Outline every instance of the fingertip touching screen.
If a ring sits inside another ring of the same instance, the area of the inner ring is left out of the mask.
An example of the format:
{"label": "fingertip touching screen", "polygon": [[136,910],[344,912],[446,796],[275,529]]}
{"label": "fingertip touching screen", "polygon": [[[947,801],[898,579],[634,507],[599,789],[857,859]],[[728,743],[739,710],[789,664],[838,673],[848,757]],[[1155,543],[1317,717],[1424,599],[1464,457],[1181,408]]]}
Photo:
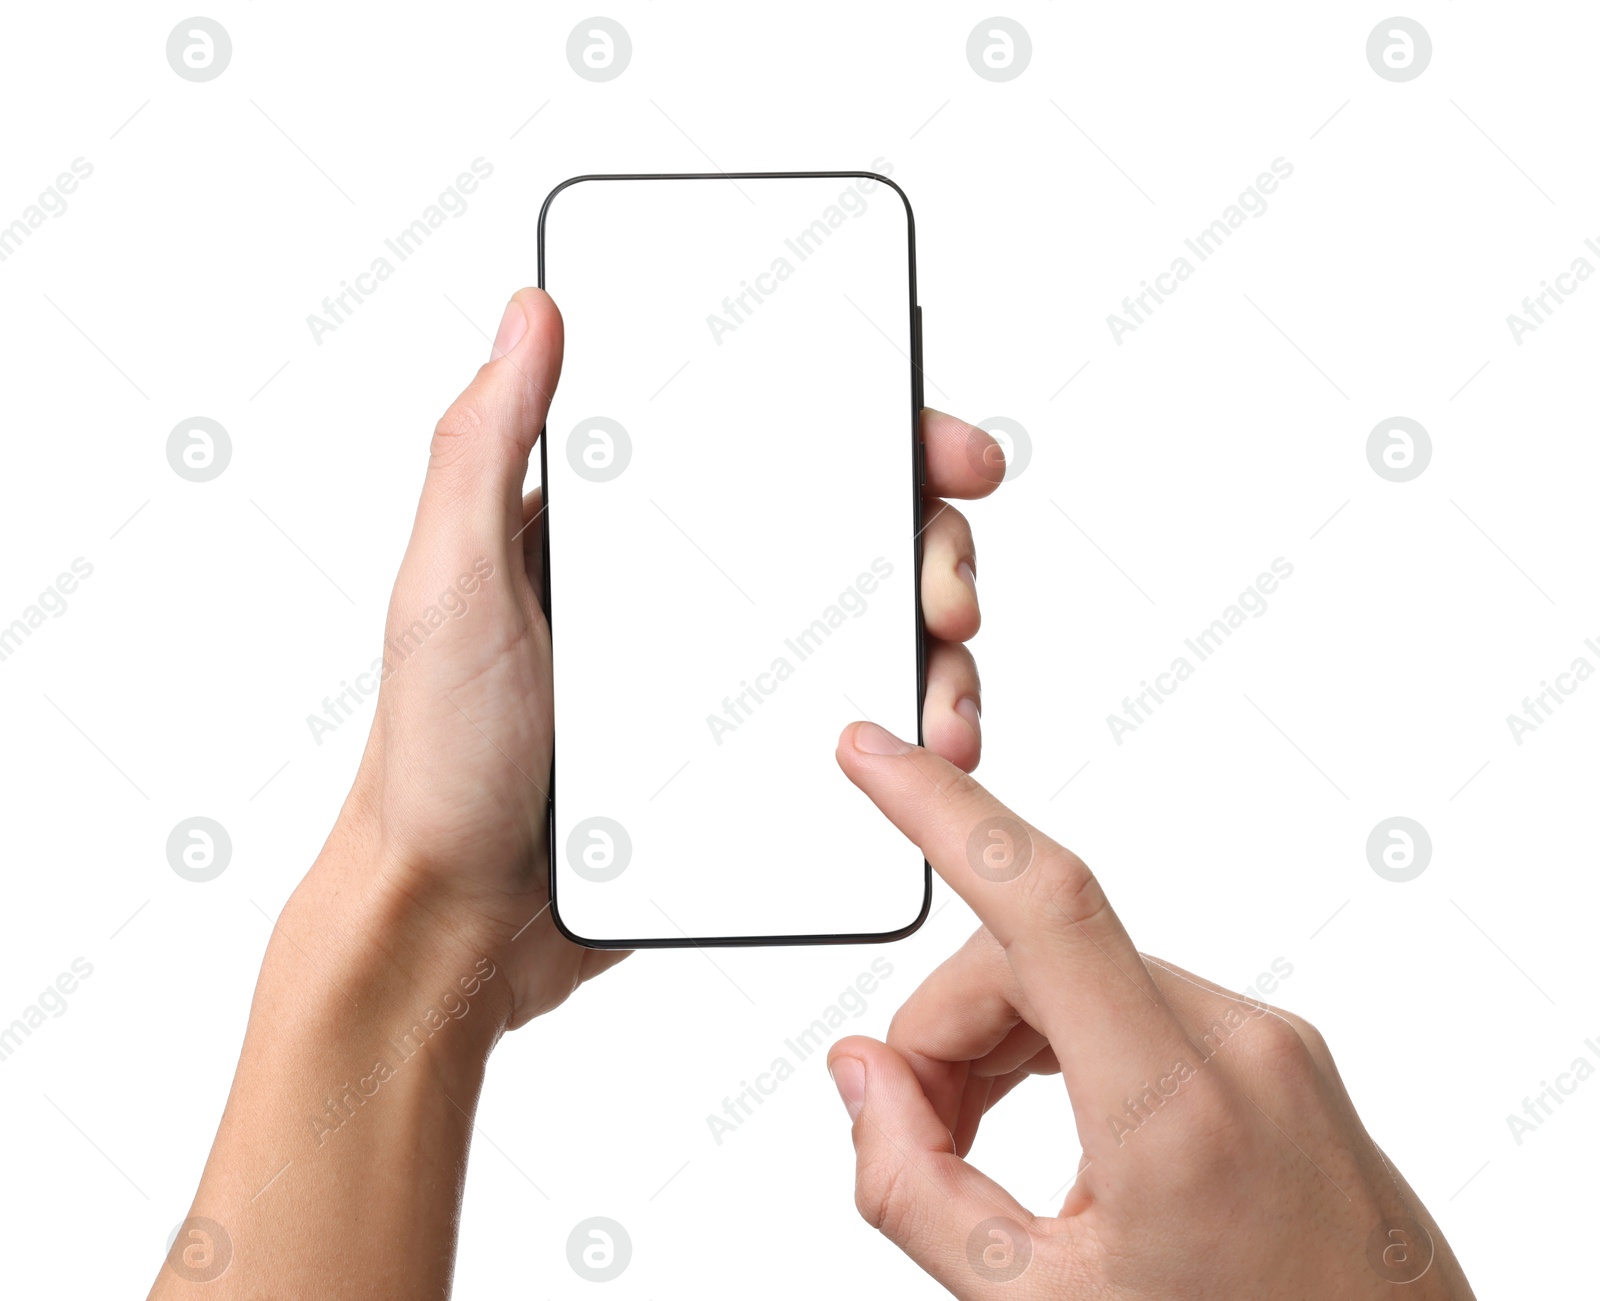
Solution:
{"label": "fingertip touching screen", "polygon": [[895,938],[925,913],[929,877],[922,856],[846,778],[833,758],[841,728],[862,717],[920,741],[921,661],[918,602],[919,469],[913,240],[910,206],[892,183],[865,173],[816,175],[579,178],[552,192],[540,222],[540,278],[565,318],[565,358],[544,436],[546,603],[552,629],[555,737],[550,856],[554,912],[566,933],[591,946],[822,942]]}

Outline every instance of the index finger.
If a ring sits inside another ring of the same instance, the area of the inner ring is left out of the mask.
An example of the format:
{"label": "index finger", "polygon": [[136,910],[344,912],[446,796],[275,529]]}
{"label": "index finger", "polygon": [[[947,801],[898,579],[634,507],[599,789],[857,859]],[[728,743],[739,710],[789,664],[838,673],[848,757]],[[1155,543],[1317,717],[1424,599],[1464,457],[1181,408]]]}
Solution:
{"label": "index finger", "polygon": [[1158,990],[1095,877],[1077,856],[1017,817],[974,780],[931,752],[899,740],[874,723],[855,723],[842,734],[836,756],[844,772],[923,853],[936,871],[975,911],[1003,949],[1057,1056],[1088,1148],[1094,1135],[1113,1136],[1096,1118],[1122,1116],[1128,1098],[1141,1094],[1182,1060],[1193,1064],[1194,1048]]}

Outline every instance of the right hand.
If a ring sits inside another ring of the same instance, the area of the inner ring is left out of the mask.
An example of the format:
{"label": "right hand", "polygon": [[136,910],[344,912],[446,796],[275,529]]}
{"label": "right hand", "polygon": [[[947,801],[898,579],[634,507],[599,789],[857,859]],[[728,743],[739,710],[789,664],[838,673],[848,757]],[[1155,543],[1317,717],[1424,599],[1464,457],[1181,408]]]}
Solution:
{"label": "right hand", "polygon": [[[985,925],[915,991],[891,1023],[887,1044],[860,1036],[841,1040],[829,1053],[829,1066],[852,1121],[857,1160],[856,1202],[863,1216],[955,1295],[964,1298],[1384,1298],[1463,1301],[1473,1294],[1439,1227],[1362,1126],[1323,1039],[1307,1022],[1138,953],[1090,870],[1076,856],[1016,817],[973,780],[933,753],[899,740],[872,723],[858,723],[845,730],[836,755],[842,768],[978,915]],[[1057,1214],[1037,1216],[966,1160],[984,1113],[1031,1074],[1063,1075],[1082,1153],[1075,1180]]]}

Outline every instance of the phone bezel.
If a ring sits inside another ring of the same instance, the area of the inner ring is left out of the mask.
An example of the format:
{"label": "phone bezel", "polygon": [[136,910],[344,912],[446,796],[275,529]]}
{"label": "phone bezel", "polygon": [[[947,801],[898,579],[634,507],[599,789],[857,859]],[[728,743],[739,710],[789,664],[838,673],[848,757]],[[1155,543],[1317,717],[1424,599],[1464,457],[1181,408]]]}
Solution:
{"label": "phone bezel", "polygon": [[[907,225],[910,369],[914,608],[917,694],[917,744],[924,744],[922,715],[926,699],[926,638],[921,599],[922,547],[925,450],[921,434],[921,414],[924,403],[921,314],[917,291],[914,216],[909,199],[899,185],[882,175],[868,171],[797,171],[781,172],[587,174],[569,178],[553,188],[540,209],[537,234],[538,287],[545,288],[545,222],[552,203],[562,191],[575,184],[591,181],[842,179],[861,178],[883,184],[898,194],[905,208]],[[553,922],[564,937],[583,947],[600,950],[628,950],[644,948],[733,947],[884,943],[902,939],[917,931],[928,917],[932,898],[932,868],[925,858],[923,900],[915,918],[905,926],[885,932],[756,936],[662,937],[604,941],[578,935],[565,925],[560,917],[554,861],[557,853],[554,744],[553,736],[546,825],[549,906]],[[539,433],[541,491],[542,583],[541,604],[554,642],[550,565],[550,506],[546,426]]]}

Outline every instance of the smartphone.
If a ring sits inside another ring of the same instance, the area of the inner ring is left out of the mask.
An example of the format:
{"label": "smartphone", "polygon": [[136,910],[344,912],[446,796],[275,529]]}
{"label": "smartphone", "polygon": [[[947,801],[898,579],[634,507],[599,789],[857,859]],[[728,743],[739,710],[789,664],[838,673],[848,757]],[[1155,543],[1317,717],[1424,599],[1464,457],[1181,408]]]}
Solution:
{"label": "smartphone", "polygon": [[590,948],[880,942],[910,934],[928,913],[932,875],[922,856],[839,771],[833,753],[843,725],[865,717],[920,743],[925,671],[919,595],[922,467],[920,333],[911,206],[897,184],[874,172],[577,176],[552,190],[538,228],[539,279],[565,317],[565,361],[541,441],[544,607],[552,630],[555,744],[548,823],[552,912],[563,934]]}

